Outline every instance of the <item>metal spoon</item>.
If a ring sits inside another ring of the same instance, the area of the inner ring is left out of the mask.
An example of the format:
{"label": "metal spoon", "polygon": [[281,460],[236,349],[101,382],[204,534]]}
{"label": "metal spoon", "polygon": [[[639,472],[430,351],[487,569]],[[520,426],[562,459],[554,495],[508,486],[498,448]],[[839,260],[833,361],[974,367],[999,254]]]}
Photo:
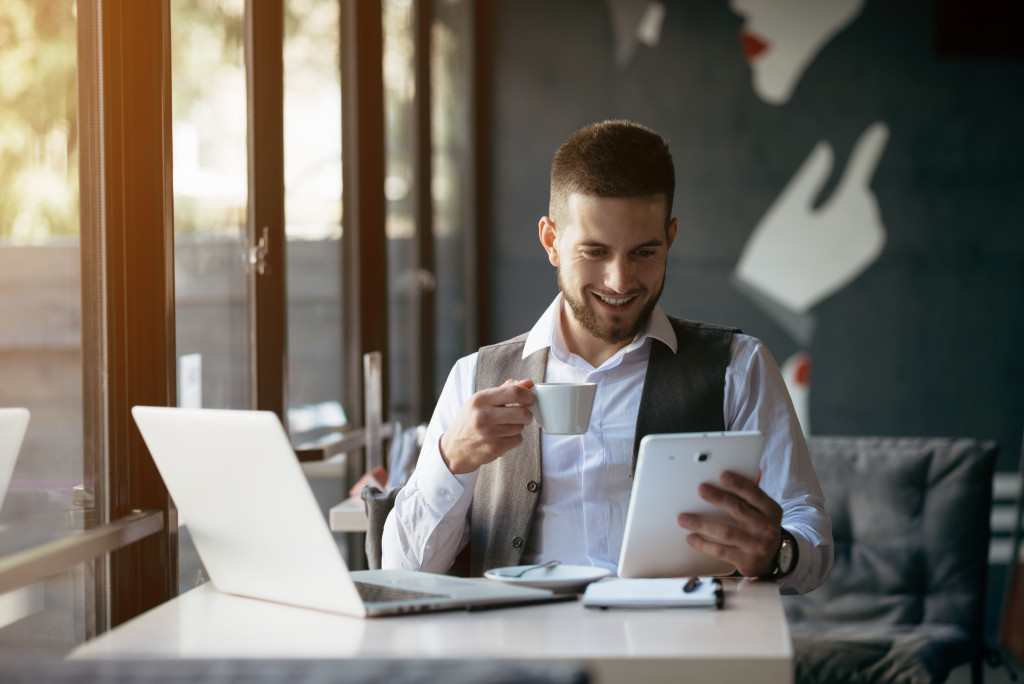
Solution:
{"label": "metal spoon", "polygon": [[522,577],[526,573],[535,570],[553,567],[560,564],[560,560],[554,560],[544,563],[531,566],[514,573],[502,573],[502,576],[512,578]]}

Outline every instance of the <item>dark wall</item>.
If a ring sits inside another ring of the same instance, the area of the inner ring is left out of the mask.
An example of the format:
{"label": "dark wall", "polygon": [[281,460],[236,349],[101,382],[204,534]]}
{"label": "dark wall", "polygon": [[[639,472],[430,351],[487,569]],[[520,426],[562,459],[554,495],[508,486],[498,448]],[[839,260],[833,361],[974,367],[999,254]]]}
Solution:
{"label": "dark wall", "polygon": [[[1024,130],[1024,59],[936,56],[932,2],[868,0],[859,16],[823,48],[784,105],[767,104],[755,94],[738,39],[741,20],[724,2],[668,2],[658,46],[639,45],[627,64],[617,67],[609,4],[587,0],[503,0],[493,4],[494,71],[489,95],[493,109],[491,263],[492,342],[528,330],[556,292],[555,275],[536,240],[538,219],[547,211],[549,164],[555,148],[579,126],[608,117],[625,117],[647,125],[669,138],[678,171],[675,210],[681,230],[671,253],[662,305],[671,314],[738,326],[765,341],[779,362],[803,348],[814,362],[809,405],[813,433],[819,434],[957,435],[996,438],[1002,446],[1001,468],[1015,468],[1024,424],[1024,355],[1016,348],[1024,329]],[[819,201],[828,199],[859,135],[875,120],[886,123],[891,134],[871,183],[888,236],[881,256],[845,288],[817,303],[805,317],[814,331],[802,339],[734,284],[733,271],[751,232],[816,145],[827,141],[835,151],[833,173]]]}

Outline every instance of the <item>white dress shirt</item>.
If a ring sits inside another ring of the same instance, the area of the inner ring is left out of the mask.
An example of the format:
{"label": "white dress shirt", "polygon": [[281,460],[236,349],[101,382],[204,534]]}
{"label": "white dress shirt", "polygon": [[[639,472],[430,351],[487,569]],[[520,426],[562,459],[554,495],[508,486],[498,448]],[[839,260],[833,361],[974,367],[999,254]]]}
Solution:
{"label": "white dress shirt", "polygon": [[[677,338],[665,313],[657,306],[645,327],[631,343],[596,368],[569,351],[559,326],[562,298],[559,294],[528,334],[522,357],[549,347],[545,382],[596,382],[598,386],[589,431],[583,435],[541,435],[543,485],[523,563],[556,559],[568,564],[598,566],[616,571],[632,483],[629,475],[637,417],[652,340],[656,338],[677,352]],[[760,487],[783,507],[783,524],[799,542],[798,567],[780,582],[783,587],[804,593],[822,584],[832,566],[832,536],[823,498],[790,397],[774,360],[759,340],[739,333],[733,337],[725,380],[724,421],[727,430],[761,430],[766,436]],[[446,572],[469,539],[468,515],[477,473],[451,474],[439,453],[440,438],[475,390],[477,353],[461,358],[451,371],[429,425],[415,471],[398,496],[384,527],[382,567]]]}

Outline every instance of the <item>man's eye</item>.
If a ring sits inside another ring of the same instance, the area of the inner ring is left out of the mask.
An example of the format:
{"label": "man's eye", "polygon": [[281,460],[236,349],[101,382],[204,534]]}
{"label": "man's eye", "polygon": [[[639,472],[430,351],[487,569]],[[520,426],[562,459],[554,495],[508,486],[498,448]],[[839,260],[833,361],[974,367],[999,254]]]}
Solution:
{"label": "man's eye", "polygon": [[603,250],[599,249],[589,249],[585,250],[585,254],[590,257],[598,257],[603,254]]}
{"label": "man's eye", "polygon": [[640,258],[648,258],[654,256],[655,252],[652,250],[638,250],[635,255]]}

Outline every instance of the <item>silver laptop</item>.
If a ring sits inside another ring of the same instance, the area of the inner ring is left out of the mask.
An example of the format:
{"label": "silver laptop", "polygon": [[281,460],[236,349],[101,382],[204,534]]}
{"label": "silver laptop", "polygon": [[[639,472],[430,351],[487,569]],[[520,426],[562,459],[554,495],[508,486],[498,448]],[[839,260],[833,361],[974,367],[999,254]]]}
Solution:
{"label": "silver laptop", "polygon": [[394,570],[349,572],[278,418],[271,412],[146,407],[136,406],[131,411],[171,496],[185,520],[197,550],[216,589],[227,593],[360,617],[547,601],[557,598],[551,591],[503,584],[485,579],[467,579],[429,573]]}
{"label": "silver laptop", "polygon": [[23,408],[0,408],[0,508],[1,508],[12,477],[16,460],[29,422],[30,414],[28,410]]}

